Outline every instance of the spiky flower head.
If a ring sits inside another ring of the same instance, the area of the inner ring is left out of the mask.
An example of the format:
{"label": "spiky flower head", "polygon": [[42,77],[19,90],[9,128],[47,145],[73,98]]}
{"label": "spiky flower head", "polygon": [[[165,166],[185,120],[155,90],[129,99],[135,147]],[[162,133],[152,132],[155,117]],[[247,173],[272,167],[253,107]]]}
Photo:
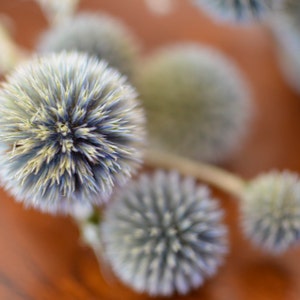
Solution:
{"label": "spiky flower head", "polygon": [[108,67],[106,62],[84,54],[70,53],[60,53],[37,58],[17,68],[15,72],[7,78],[7,82],[3,84],[0,94],[0,169],[2,180],[6,188],[20,201],[24,201],[26,205],[35,207],[45,211],[69,211],[74,203],[89,204],[99,204],[109,196],[114,185],[125,181],[136,167],[141,155],[139,148],[143,138],[143,115],[136,99],[136,92],[116,70]]}
{"label": "spiky flower head", "polygon": [[154,147],[169,151],[195,159],[215,162],[222,160],[229,156],[238,144],[241,144],[241,139],[248,125],[249,114],[250,113],[247,88],[240,74],[233,64],[217,51],[195,44],[181,44],[160,49],[146,60],[141,66],[136,85],[140,93],[147,114],[149,135],[151,142]]}
{"label": "spiky flower head", "polygon": [[138,292],[146,292],[152,295],[170,295],[175,292],[183,294],[201,285],[206,277],[211,276],[217,271],[227,247],[226,236],[226,230],[221,222],[222,212],[216,201],[212,199],[207,187],[201,186],[197,187],[195,181],[191,178],[181,179],[178,173],[174,172],[168,173],[158,171],[151,177],[144,175],[136,182],[128,186],[125,191],[121,191],[108,208],[103,225],[103,236],[107,257],[118,277]]}
{"label": "spiky flower head", "polygon": [[70,50],[84,52],[96,56],[100,59],[104,59],[113,67],[117,69],[124,75],[131,76],[135,66],[135,61],[138,54],[139,47],[136,39],[127,27],[120,21],[108,15],[88,13],[81,13],[51,28],[42,35],[38,45],[39,51],[43,53],[48,52],[59,52],[63,50],[70,51]]}
{"label": "spiky flower head", "polygon": [[296,0],[284,0],[281,9],[274,14],[270,20],[269,24],[271,28],[277,43],[277,49],[280,65],[287,80],[287,82],[299,92],[300,92],[300,83],[299,79],[300,75],[300,7],[300,1]]}
{"label": "spiky flower head", "polygon": [[279,253],[285,251],[299,240],[300,236],[300,184],[299,177],[293,173],[287,172],[277,173],[279,172],[271,172],[266,174],[262,175],[250,182],[245,191],[243,196],[241,205],[242,219],[242,223],[245,234],[256,244],[273,253]]}
{"label": "spiky flower head", "polygon": [[191,0],[195,5],[204,10],[217,19],[229,21],[248,21],[256,19],[260,19],[264,16],[269,13],[274,9],[277,8],[282,0],[219,0]]}

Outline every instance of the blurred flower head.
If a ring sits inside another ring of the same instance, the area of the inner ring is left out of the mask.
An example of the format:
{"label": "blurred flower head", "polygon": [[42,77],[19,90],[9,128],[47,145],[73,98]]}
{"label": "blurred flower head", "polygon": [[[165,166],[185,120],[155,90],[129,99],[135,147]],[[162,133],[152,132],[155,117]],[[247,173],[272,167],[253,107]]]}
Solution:
{"label": "blurred flower head", "polygon": [[136,99],[136,92],[116,70],[108,67],[106,62],[83,54],[71,53],[60,53],[37,58],[19,67],[9,76],[0,93],[0,165],[2,180],[6,188],[19,200],[28,205],[47,211],[69,211],[74,203],[89,204],[100,204],[109,196],[114,185],[125,182],[136,168],[141,157],[141,143],[143,139],[143,114]]}
{"label": "blurred flower head", "polygon": [[278,7],[282,0],[234,0],[236,1],[228,0],[191,0],[195,5],[204,10],[217,19],[229,21],[247,21],[255,19],[259,19],[271,12],[274,9]]}
{"label": "blurred flower head", "polygon": [[277,49],[280,65],[286,78],[288,83],[300,93],[300,83],[299,79],[300,75],[300,7],[300,1],[296,0],[284,0],[281,9],[276,12],[269,21],[269,24],[277,43]]}
{"label": "blurred flower head", "polygon": [[153,296],[158,295],[170,295],[176,292],[184,294],[201,285],[206,278],[215,274],[227,249],[227,232],[221,221],[223,214],[216,201],[212,199],[208,189],[204,186],[197,186],[192,178],[181,179],[177,172],[166,173],[159,171],[152,176],[142,175],[138,181],[130,184],[125,190],[121,190],[108,207],[102,227],[104,242],[106,249],[106,256],[117,276],[136,291],[145,292]]}
{"label": "blurred flower head", "polygon": [[51,28],[43,34],[38,45],[39,52],[59,52],[63,50],[85,52],[91,55],[96,56],[100,59],[104,59],[113,67],[117,69],[124,75],[131,76],[135,67],[135,61],[138,54],[139,47],[137,41],[128,28],[120,21],[110,16],[102,14],[85,13],[81,13]]}
{"label": "blurred flower head", "polygon": [[247,87],[240,73],[233,64],[217,51],[194,44],[183,44],[167,47],[159,50],[142,63],[137,77],[136,84],[146,111],[148,120],[149,138],[154,147],[179,154],[191,158],[214,162],[226,159],[242,141],[242,137],[248,127],[250,112],[250,106]]}
{"label": "blurred flower head", "polygon": [[292,173],[286,172],[280,173],[273,172],[259,176],[250,183],[246,189],[241,203],[242,221],[244,232],[253,242],[271,252],[276,253],[282,252],[286,250],[291,246],[298,242],[300,235],[300,182],[298,176]]}

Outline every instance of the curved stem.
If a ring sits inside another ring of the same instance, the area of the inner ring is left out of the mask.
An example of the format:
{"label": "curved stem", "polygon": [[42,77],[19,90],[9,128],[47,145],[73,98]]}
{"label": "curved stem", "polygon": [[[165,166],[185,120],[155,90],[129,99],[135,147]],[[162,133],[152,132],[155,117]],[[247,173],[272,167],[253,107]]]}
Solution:
{"label": "curved stem", "polygon": [[145,151],[144,161],[146,166],[153,167],[159,167],[167,169],[176,169],[181,173],[185,175],[193,176],[198,179],[219,188],[224,191],[229,193],[235,196],[240,197],[246,184],[244,180],[237,176],[227,171],[225,171],[217,167],[213,166],[200,162],[195,161],[172,154],[150,149]]}

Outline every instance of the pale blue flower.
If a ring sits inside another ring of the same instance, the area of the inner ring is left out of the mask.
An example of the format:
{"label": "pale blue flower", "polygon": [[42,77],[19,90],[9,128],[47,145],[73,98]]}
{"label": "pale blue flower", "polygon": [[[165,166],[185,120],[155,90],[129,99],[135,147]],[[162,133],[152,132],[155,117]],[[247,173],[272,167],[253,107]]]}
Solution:
{"label": "pale blue flower", "polygon": [[259,19],[263,17],[269,13],[280,4],[282,0],[192,0],[193,3],[200,8],[203,9],[217,19],[225,20],[230,21],[247,21],[255,19]]}
{"label": "pale blue flower", "polygon": [[113,67],[117,69],[124,75],[131,76],[134,70],[136,60],[139,50],[139,45],[135,37],[127,27],[120,21],[108,15],[91,13],[81,13],[51,28],[42,35],[38,45],[39,52],[59,52],[63,50],[85,52],[91,55],[96,56],[100,59],[104,59]]}
{"label": "pale blue flower", "polygon": [[107,199],[115,185],[126,181],[138,165],[141,157],[141,143],[143,139],[143,114],[136,99],[136,92],[116,70],[108,67],[106,62],[82,54],[72,53],[61,53],[33,59],[24,65],[19,66],[7,79],[0,93],[0,164],[1,176],[4,185],[19,201],[23,201],[27,206],[32,206],[45,211],[70,211],[74,203],[91,204],[100,204]]}
{"label": "pale blue flower", "polygon": [[227,231],[221,220],[223,213],[218,204],[212,197],[206,186],[197,186],[194,179],[190,178],[181,179],[177,172],[166,173],[159,171],[152,176],[142,175],[139,180],[127,186],[125,190],[121,190],[113,200],[107,210],[103,225],[103,241],[106,248],[106,256],[116,274],[119,278],[138,292],[145,292],[151,295],[170,295],[176,292],[183,294],[202,285],[206,278],[215,274],[227,249]]}
{"label": "pale blue flower", "polygon": [[251,112],[248,89],[241,73],[232,62],[216,50],[196,44],[187,44],[172,45],[158,50],[143,61],[140,67],[136,82],[136,86],[141,96],[141,100],[146,110],[148,122],[149,138],[153,147],[194,159],[213,162],[225,160],[235,151],[236,147],[242,143],[242,139],[248,129]]}
{"label": "pale blue flower", "polygon": [[262,175],[250,182],[243,195],[241,203],[241,211],[242,215],[241,219],[244,231],[247,237],[259,246],[271,252],[276,253],[282,252],[298,242],[300,238],[300,184],[299,177],[293,173],[287,172],[277,173],[279,172],[271,172]]}

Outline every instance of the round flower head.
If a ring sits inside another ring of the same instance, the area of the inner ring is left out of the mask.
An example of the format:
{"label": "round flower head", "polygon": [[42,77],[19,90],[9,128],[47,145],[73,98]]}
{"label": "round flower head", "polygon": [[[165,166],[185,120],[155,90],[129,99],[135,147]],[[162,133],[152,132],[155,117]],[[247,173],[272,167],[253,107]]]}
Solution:
{"label": "round flower head", "polygon": [[285,0],[283,3],[282,8],[274,14],[269,23],[276,39],[278,47],[278,54],[281,66],[285,76],[289,84],[293,87],[300,92],[300,83],[299,79],[300,75],[300,19],[300,1],[296,0]]}
{"label": "round flower head", "polygon": [[269,13],[280,4],[282,0],[219,0],[192,0],[193,3],[200,8],[206,11],[214,17],[218,19],[229,21],[247,21],[255,19],[259,19]]}
{"label": "round flower head", "polygon": [[247,187],[244,193],[241,206],[243,228],[246,235],[258,245],[272,252],[276,253],[284,251],[297,242],[300,237],[300,182],[297,175],[287,172],[280,173],[274,172],[260,176],[252,181]]}
{"label": "round flower head", "polygon": [[249,110],[248,94],[244,82],[236,68],[223,56],[216,51],[193,44],[175,45],[158,51],[147,59],[142,66],[136,84],[139,91],[147,114],[149,134],[151,142],[154,147],[169,151],[195,159],[215,162],[226,158],[241,141],[242,136],[248,124]]}
{"label": "round flower head", "polygon": [[138,48],[136,40],[128,29],[118,20],[106,15],[87,13],[82,13],[61,23],[45,32],[41,38],[38,47],[40,52],[59,52],[63,50],[84,52],[96,56],[100,59],[105,59],[111,66],[116,68],[123,74],[131,77],[135,64],[135,60],[138,53]]}
{"label": "round flower head", "polygon": [[124,282],[139,292],[146,292],[152,295],[170,295],[176,292],[183,294],[201,285],[206,277],[211,276],[215,273],[227,248],[226,235],[226,228],[221,224],[222,213],[216,201],[212,199],[207,188],[203,186],[197,187],[194,180],[190,178],[181,180],[177,172],[169,173],[157,172],[153,177],[143,176],[136,182],[127,187],[126,191],[121,191],[108,208],[102,229],[107,258],[115,272]]}
{"label": "round flower head", "polygon": [[99,203],[109,196],[114,185],[125,181],[136,167],[140,158],[139,147],[143,139],[143,115],[138,105],[135,91],[117,71],[108,67],[106,62],[82,54],[72,53],[60,53],[37,58],[18,68],[7,80],[0,93],[0,170],[5,187],[19,200],[24,201],[26,205],[33,206],[46,211],[69,211],[74,203],[88,204]]}

